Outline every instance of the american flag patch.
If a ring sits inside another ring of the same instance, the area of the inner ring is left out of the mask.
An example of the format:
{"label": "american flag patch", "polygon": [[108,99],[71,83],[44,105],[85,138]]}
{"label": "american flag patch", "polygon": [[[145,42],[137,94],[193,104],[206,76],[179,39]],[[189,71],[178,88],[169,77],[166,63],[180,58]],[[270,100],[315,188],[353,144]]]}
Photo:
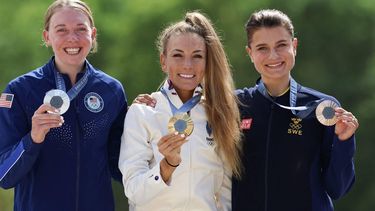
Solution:
{"label": "american flag patch", "polygon": [[0,99],[0,109],[1,107],[6,108],[11,108],[14,97],[14,95],[13,94],[3,93],[2,92]]}

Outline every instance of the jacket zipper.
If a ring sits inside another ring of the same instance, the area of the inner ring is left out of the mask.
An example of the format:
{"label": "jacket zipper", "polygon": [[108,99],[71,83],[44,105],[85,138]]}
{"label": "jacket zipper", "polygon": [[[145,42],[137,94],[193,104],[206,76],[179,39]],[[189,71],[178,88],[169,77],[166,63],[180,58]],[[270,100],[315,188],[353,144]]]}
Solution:
{"label": "jacket zipper", "polygon": [[[80,142],[81,138],[80,133],[79,119],[78,117],[79,113],[78,100],[75,101],[76,119],[76,128],[77,140],[76,138],[77,146],[77,156],[76,181],[76,211],[79,211],[79,195],[80,187],[79,189],[80,179]],[[78,96],[75,98],[78,99]]]}
{"label": "jacket zipper", "polygon": [[264,182],[265,187],[264,204],[264,210],[267,211],[268,209],[268,172],[269,154],[270,137],[271,133],[271,126],[273,115],[274,105],[272,102],[270,109],[271,110],[270,113],[268,124],[267,132],[266,149],[265,166],[265,170],[264,174],[265,178],[265,184]]}

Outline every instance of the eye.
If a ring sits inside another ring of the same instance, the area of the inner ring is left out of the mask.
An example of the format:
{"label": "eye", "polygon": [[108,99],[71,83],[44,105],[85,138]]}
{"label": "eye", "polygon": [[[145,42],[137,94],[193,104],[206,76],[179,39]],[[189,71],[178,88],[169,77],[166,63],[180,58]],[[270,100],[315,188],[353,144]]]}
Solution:
{"label": "eye", "polygon": [[268,50],[266,47],[258,47],[257,50],[258,51],[264,52]]}
{"label": "eye", "polygon": [[89,30],[88,29],[84,27],[80,27],[82,28],[78,28],[77,31],[81,32],[85,32]]}
{"label": "eye", "polygon": [[193,54],[193,58],[197,58],[201,59],[204,58],[203,55],[199,54],[195,54],[194,56]]}
{"label": "eye", "polygon": [[286,47],[288,45],[285,43],[281,43],[276,47],[281,48]]}
{"label": "eye", "polygon": [[59,33],[66,32],[67,32],[67,29],[63,28],[59,28],[55,31]]}
{"label": "eye", "polygon": [[176,53],[171,55],[173,56],[171,57],[182,57],[182,54]]}

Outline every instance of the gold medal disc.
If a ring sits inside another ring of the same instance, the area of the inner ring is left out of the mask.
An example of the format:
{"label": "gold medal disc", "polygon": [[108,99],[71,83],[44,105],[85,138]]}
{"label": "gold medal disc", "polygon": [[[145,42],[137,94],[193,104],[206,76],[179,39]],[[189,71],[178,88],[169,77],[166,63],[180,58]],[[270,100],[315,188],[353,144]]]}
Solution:
{"label": "gold medal disc", "polygon": [[175,115],[169,120],[168,125],[168,129],[169,133],[173,133],[177,131],[180,134],[184,134],[187,136],[189,136],[192,132],[194,128],[194,125],[192,120],[188,114],[186,113],[178,113]]}
{"label": "gold medal disc", "polygon": [[43,102],[44,104],[48,104],[55,108],[59,110],[59,114],[61,115],[65,113],[68,109],[70,105],[70,100],[68,95],[63,91],[58,89],[54,89],[49,91],[48,91],[45,96]]}
{"label": "gold medal disc", "polygon": [[334,101],[329,100],[325,100],[320,103],[319,104],[316,109],[316,117],[320,123],[326,126],[331,126],[337,123],[337,119],[335,115],[335,108],[338,107],[338,103],[337,105]]}

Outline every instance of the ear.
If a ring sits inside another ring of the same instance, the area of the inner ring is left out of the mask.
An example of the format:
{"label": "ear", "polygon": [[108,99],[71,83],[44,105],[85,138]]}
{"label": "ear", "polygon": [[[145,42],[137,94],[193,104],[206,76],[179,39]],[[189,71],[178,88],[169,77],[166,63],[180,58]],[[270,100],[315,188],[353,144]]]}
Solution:
{"label": "ear", "polygon": [[252,50],[247,44],[246,49],[246,51],[250,58],[252,63],[255,63],[253,61],[252,54]]}
{"label": "ear", "polygon": [[47,47],[50,46],[50,43],[48,31],[44,30],[43,31],[43,39],[45,43],[45,44]]}
{"label": "ear", "polygon": [[91,37],[94,42],[96,39],[97,34],[97,30],[96,27],[93,27],[92,30]]}
{"label": "ear", "polygon": [[167,73],[166,63],[165,59],[166,60],[165,56],[162,52],[160,55],[160,60],[161,68],[163,72]]}
{"label": "ear", "polygon": [[294,50],[293,48],[295,56],[297,55],[297,50],[298,42],[297,38],[293,38],[292,43]]}

